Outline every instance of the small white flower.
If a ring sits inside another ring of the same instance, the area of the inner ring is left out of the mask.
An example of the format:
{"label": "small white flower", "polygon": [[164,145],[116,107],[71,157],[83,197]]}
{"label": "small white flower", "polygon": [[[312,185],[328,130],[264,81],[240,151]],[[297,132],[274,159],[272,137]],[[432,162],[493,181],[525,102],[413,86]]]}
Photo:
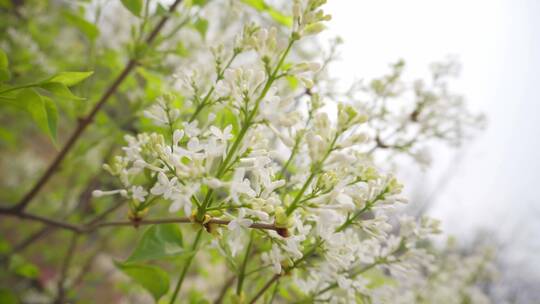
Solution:
{"label": "small white flower", "polygon": [[210,126],[210,132],[219,140],[223,142],[226,142],[233,138],[233,136],[231,132],[232,130],[232,125],[229,125],[222,131],[218,128],[214,126]]}
{"label": "small white flower", "polygon": [[191,198],[198,192],[200,188],[200,184],[196,183],[189,186],[184,186],[179,189],[173,194],[171,198],[172,202],[169,208],[169,213],[174,213],[178,211],[183,208],[184,214],[189,216],[192,212],[192,205]]}
{"label": "small white flower", "polygon": [[283,256],[280,249],[279,249],[278,245],[274,244],[273,244],[271,249],[269,253],[265,253],[263,256],[263,259],[266,260],[272,264],[272,270],[273,270],[275,274],[280,274],[282,270],[282,266],[281,263],[284,257]]}
{"label": "small white flower", "polygon": [[163,195],[164,198],[167,199],[171,198],[175,189],[175,187],[177,184],[177,177],[173,177],[170,181],[167,177],[165,173],[159,171],[158,176],[158,181],[150,191],[153,195]]}
{"label": "small white flower", "polygon": [[152,120],[155,124],[159,126],[163,126],[169,124],[169,118],[167,113],[163,107],[158,103],[157,103],[153,105],[148,109],[143,112],[144,116]]}
{"label": "small white flower", "polygon": [[206,186],[207,184],[210,188],[215,189],[219,188],[223,186],[223,181],[222,183],[219,179],[213,178],[209,178],[205,180]]}
{"label": "small white flower", "polygon": [[235,203],[239,203],[239,194],[244,194],[250,197],[256,197],[256,192],[251,188],[249,179],[244,178],[245,174],[245,168],[237,168],[233,176],[233,180],[229,184],[230,193],[229,195]]}
{"label": "small white flower", "polygon": [[200,130],[197,126],[198,126],[198,121],[196,120],[192,121],[194,122],[187,123],[189,122],[184,122],[183,125],[185,134],[190,137],[198,136],[199,135],[201,131]]}
{"label": "small white flower", "polygon": [[131,189],[133,199],[139,202],[141,202],[145,201],[145,198],[148,193],[142,186],[133,186]]}
{"label": "small white flower", "polygon": [[254,222],[250,219],[244,218],[245,214],[244,208],[240,208],[239,210],[238,217],[230,221],[228,225],[227,226],[229,230],[234,230],[244,228],[249,228],[253,223]]}
{"label": "small white flower", "polygon": [[124,189],[120,189],[116,190],[105,191],[99,190],[95,190],[92,192],[92,196],[96,197],[100,197],[105,196],[119,194],[123,197],[127,197],[127,191]]}
{"label": "small white flower", "polygon": [[178,129],[174,131],[173,136],[173,142],[174,146],[177,146],[180,141],[184,136],[184,131],[182,130],[178,130]]}

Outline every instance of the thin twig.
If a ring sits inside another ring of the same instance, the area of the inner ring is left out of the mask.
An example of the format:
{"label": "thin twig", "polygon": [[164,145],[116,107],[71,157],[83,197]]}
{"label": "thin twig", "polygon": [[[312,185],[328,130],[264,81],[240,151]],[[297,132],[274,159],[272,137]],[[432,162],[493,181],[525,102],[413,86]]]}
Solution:
{"label": "thin twig", "polygon": [[[117,91],[121,84],[127,77],[137,64],[136,59],[131,58],[122,71],[101,97],[87,116],[79,120],[79,124],[75,130],[71,135],[60,151],[49,166],[33,187],[27,193],[13,208],[15,210],[21,213],[49,180],[57,170],[64,159],[85,130],[92,122],[97,113],[113,94]],[[158,23],[148,36],[146,40],[146,44],[151,44],[160,32],[172,13],[181,2],[183,0],[177,0],[169,7],[169,13],[162,17]]]}
{"label": "thin twig", "polygon": [[272,285],[275,282],[281,277],[281,274],[275,274],[259,291],[252,299],[249,303],[252,304],[256,303],[256,302]]}
{"label": "thin twig", "polygon": [[[26,217],[27,213],[22,213],[22,217],[17,214],[8,214],[4,213],[5,209],[0,210],[0,215],[8,215],[17,216],[23,219],[28,219],[40,222],[46,225],[13,247],[9,254],[11,255],[21,251],[30,245],[43,237],[47,236],[57,228],[61,228],[81,233],[83,229],[79,229],[82,227],[76,227],[75,225],[67,227],[60,225],[61,221],[51,221],[44,217]],[[85,226],[92,226],[103,220],[107,216],[111,213],[115,211],[124,204],[121,202],[114,205],[97,216]]]}
{"label": "thin twig", "polygon": [[169,302],[169,304],[174,304],[179,293],[184,280],[192,261],[194,258],[197,251],[202,234],[203,229],[200,229],[197,233],[197,234],[191,248],[192,249],[194,253],[188,257],[189,258],[185,261],[184,266],[174,290],[171,298]]}
{"label": "thin twig", "polygon": [[53,231],[56,227],[54,226],[45,226],[31,235],[14,246],[12,250],[9,252],[9,256],[17,253],[21,251],[41,238],[47,235]]}
{"label": "thin twig", "polygon": [[[22,213],[9,209],[0,209],[0,215],[18,217],[22,219],[26,219],[43,223],[47,225],[73,231],[79,233],[89,233],[101,228],[121,226],[132,226],[136,227],[144,225],[175,223],[199,223],[188,217],[184,217],[157,219],[149,219],[137,221],[128,220],[122,221],[99,222],[99,220],[105,217],[110,212],[114,211],[120,205],[115,205],[88,224],[84,225],[78,225],[60,221],[36,215],[24,212]],[[267,230],[273,230],[286,237],[288,234],[287,228],[278,227],[273,224],[257,223],[253,223],[247,228]],[[230,220],[216,219],[211,219],[201,224],[206,225],[210,224],[221,225],[227,225],[231,222]]]}
{"label": "thin twig", "polygon": [[76,249],[77,243],[79,237],[78,233],[73,234],[68,248],[66,252],[66,256],[64,257],[60,272],[60,277],[58,281],[58,287],[57,295],[56,299],[54,303],[61,304],[65,303],[65,282],[67,278],[67,274],[74,254]]}
{"label": "thin twig", "polygon": [[100,241],[99,245],[93,252],[83,265],[79,273],[75,279],[73,280],[72,287],[75,288],[80,285],[83,281],[85,276],[90,272],[91,268],[95,261],[97,257],[107,245],[107,244],[108,239],[113,235],[109,234],[106,234]]}
{"label": "thin twig", "polygon": [[233,284],[236,278],[234,275],[227,279],[225,283],[221,289],[219,294],[215,301],[214,300],[214,304],[221,304],[228,290]]}
{"label": "thin twig", "polygon": [[82,232],[80,226],[61,221],[47,218],[42,216],[32,214],[24,212],[20,212],[12,209],[6,209],[0,208],[0,215],[15,217],[21,218],[43,223],[47,225],[65,229],[70,230],[76,232]]}

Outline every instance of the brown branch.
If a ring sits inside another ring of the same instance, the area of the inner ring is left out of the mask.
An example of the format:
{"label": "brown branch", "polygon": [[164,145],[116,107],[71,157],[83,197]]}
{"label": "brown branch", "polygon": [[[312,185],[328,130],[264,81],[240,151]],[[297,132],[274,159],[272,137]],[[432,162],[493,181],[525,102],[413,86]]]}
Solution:
{"label": "brown branch", "polygon": [[43,223],[47,225],[72,231],[77,232],[82,232],[80,226],[72,224],[36,215],[24,212],[19,212],[13,209],[6,209],[2,208],[0,211],[0,215],[15,217],[22,219],[26,219],[34,221]]}
{"label": "brown branch", "polygon": [[121,207],[123,206],[123,202],[118,202],[98,215],[92,220],[86,224],[86,226],[90,226],[95,225],[103,220],[110,214],[117,210]]}
{"label": "brown branch", "polygon": [[[43,223],[47,225],[68,230],[79,233],[89,233],[101,228],[123,226],[132,226],[136,227],[144,225],[175,223],[195,223],[192,218],[188,217],[169,218],[161,219],[150,219],[134,221],[130,220],[121,221],[99,222],[100,219],[105,217],[108,212],[113,212],[119,205],[115,205],[95,219],[87,224],[79,225],[68,223],[24,212],[18,212],[12,209],[0,209],[0,215],[16,217]],[[273,224],[257,223],[253,223],[247,228],[266,230],[273,230],[285,237],[288,236],[288,228],[278,227]],[[230,220],[216,219],[211,219],[203,223],[199,223],[205,225],[211,224],[220,225],[227,225],[231,222]]]}
{"label": "brown branch", "polygon": [[[23,213],[23,216],[18,217],[24,218],[40,222],[46,225],[42,228],[23,240],[12,249],[9,254],[11,255],[21,251],[36,241],[48,235],[52,232],[57,228],[62,228],[71,230],[76,231],[73,227],[68,228],[58,225],[60,221],[49,222],[47,218],[41,217],[25,217],[28,213]],[[115,211],[124,204],[122,203],[117,203],[97,216],[92,220],[85,226],[91,226],[96,224],[101,221],[107,216],[111,213]],[[9,214],[5,213],[6,209],[1,209],[0,214],[8,215],[17,216],[17,214]]]}
{"label": "brown branch", "polygon": [[[58,169],[61,163],[85,130],[92,122],[95,116],[102,107],[108,100],[118,89],[122,83],[134,68],[137,64],[137,60],[132,57],[122,71],[113,82],[101,97],[86,117],[80,119],[77,127],[49,166],[33,187],[27,193],[12,209],[21,213],[49,180]],[[164,26],[171,14],[181,2],[183,0],[177,0],[169,7],[169,13],[162,17],[158,23],[148,36],[146,40],[146,44],[151,44],[155,39]]]}
{"label": "brown branch", "polygon": [[23,250],[30,245],[41,238],[47,235],[55,229],[55,227],[53,226],[44,226],[39,230],[35,232],[31,235],[25,239],[21,241],[16,245],[13,248],[9,253],[9,255],[12,255]]}

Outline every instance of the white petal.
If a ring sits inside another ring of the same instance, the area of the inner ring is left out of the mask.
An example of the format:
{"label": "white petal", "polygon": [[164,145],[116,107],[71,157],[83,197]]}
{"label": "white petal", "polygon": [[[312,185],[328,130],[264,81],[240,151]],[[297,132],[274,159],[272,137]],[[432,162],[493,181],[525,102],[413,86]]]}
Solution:
{"label": "white petal", "polygon": [[170,213],[174,213],[178,211],[179,211],[182,206],[182,203],[179,201],[175,201],[170,205],[169,210]]}

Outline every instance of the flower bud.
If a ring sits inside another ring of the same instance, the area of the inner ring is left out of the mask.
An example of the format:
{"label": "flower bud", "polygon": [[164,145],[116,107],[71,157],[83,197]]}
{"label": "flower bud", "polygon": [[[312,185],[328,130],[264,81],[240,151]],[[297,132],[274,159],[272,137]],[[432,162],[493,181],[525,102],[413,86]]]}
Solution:
{"label": "flower bud", "polygon": [[321,190],[319,191],[325,192],[331,189],[337,184],[338,180],[336,173],[333,171],[327,171],[320,175],[319,176],[317,180],[316,187]]}
{"label": "flower bud", "polygon": [[290,222],[289,221],[288,217],[285,211],[282,207],[278,207],[276,208],[275,209],[275,225],[276,227],[285,228],[289,227]]}
{"label": "flower bud", "polygon": [[321,23],[315,23],[308,26],[304,29],[303,34],[305,36],[311,35],[315,35],[321,32],[326,29],[325,25]]}
{"label": "flower bud", "polygon": [[295,1],[293,5],[293,18],[298,19],[301,17],[302,12],[300,4],[298,1]]}

